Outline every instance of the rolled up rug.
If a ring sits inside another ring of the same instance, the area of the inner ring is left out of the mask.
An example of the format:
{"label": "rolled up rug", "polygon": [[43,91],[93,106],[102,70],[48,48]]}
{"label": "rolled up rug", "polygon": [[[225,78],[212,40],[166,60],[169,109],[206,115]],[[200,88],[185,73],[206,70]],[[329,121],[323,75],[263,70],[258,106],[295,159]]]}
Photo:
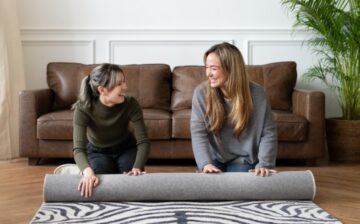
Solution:
{"label": "rolled up rug", "polygon": [[81,176],[79,175],[60,175],[52,174],[46,175],[44,182],[44,202],[103,202],[158,201],[212,201],[257,200],[312,200],[315,196],[315,181],[311,171],[288,171],[284,172],[275,173],[268,177],[264,177],[256,176],[252,173],[227,173],[215,174],[193,173],[156,173],[146,174],[139,176],[129,176],[120,174],[108,175],[99,175],[100,183],[94,190],[92,197],[88,198],[82,197],[77,189]]}

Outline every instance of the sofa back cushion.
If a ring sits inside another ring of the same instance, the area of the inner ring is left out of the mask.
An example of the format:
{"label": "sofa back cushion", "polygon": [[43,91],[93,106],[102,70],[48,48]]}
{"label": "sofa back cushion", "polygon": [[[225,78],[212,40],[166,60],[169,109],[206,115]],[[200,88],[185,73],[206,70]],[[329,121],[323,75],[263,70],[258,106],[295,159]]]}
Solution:
{"label": "sofa back cushion", "polygon": [[171,109],[174,111],[185,109],[190,109],[192,102],[192,98],[195,87],[200,83],[206,80],[205,66],[178,66],[173,69],[172,86],[173,89],[171,99]]}
{"label": "sofa back cushion", "polygon": [[70,108],[72,104],[76,101],[79,94],[80,83],[84,76],[79,74],[78,71],[84,65],[79,63],[49,63],[47,66],[47,82],[49,87],[55,94],[53,108],[55,110],[67,109]]}
{"label": "sofa back cushion", "polygon": [[128,90],[127,89],[127,94],[132,96],[136,98],[142,108],[161,109],[170,110],[171,82],[171,70],[169,66],[164,64],[144,64],[140,65],[127,65],[121,66],[126,74]]}
{"label": "sofa back cushion", "polygon": [[290,61],[288,62],[281,62],[271,63],[263,65],[247,65],[247,71],[251,80],[263,86],[271,105],[271,108],[277,110],[291,110],[291,103],[292,93],[294,88],[296,84],[297,77],[296,64],[295,62]]}
{"label": "sofa back cushion", "polygon": [[[283,110],[291,110],[291,95],[296,83],[297,75],[295,62],[290,61],[288,62],[279,62],[260,65],[247,65],[246,67],[250,80],[259,84],[264,87],[264,89],[269,99],[272,109]],[[173,73],[173,90],[171,98],[171,109],[174,111],[191,108],[192,95],[195,87],[203,81],[207,80],[204,66],[179,66],[174,68]]]}
{"label": "sofa back cushion", "polygon": [[[121,65],[121,66],[126,74],[126,79],[128,87],[127,94],[136,98],[141,106],[143,108],[164,109],[169,111],[170,103],[170,87],[171,71],[169,66],[164,64],[140,64],[138,65]],[[81,82],[84,77],[90,74],[91,70],[98,65],[96,64],[92,64],[88,65],[76,63],[49,63],[47,67],[47,81],[50,89],[52,89],[55,94],[55,98],[53,108],[55,110],[69,109],[73,103],[75,103],[78,98]]]}

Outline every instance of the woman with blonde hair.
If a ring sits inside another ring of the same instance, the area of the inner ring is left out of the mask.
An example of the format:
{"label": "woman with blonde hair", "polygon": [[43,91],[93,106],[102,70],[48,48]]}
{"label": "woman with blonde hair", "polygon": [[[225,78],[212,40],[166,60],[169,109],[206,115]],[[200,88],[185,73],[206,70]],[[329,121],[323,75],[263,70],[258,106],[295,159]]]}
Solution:
{"label": "woman with blonde hair", "polygon": [[202,83],[195,89],[192,102],[191,129],[193,151],[198,168],[203,172],[208,173],[231,172],[241,172],[254,171],[256,175],[267,176],[274,170],[271,170],[275,165],[277,150],[277,130],[272,118],[271,110],[264,91],[262,87],[254,83],[249,81],[246,71],[244,61],[240,51],[236,46],[228,43],[222,43],[212,46],[204,55],[204,61],[206,68],[206,73],[208,80]]}

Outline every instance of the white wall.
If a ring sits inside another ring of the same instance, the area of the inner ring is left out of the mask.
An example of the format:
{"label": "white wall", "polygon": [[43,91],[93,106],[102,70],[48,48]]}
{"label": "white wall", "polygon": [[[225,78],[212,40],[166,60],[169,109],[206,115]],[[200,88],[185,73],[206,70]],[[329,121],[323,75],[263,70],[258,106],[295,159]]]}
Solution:
{"label": "white wall", "polygon": [[[278,61],[293,60],[298,63],[298,88],[325,90],[318,82],[305,83],[301,80],[301,76],[306,69],[318,60],[302,42],[306,37],[306,31],[292,32],[293,19],[281,5],[279,0],[127,0],[17,0],[19,20],[23,45],[25,69],[28,89],[46,88],[46,63],[54,61],[61,61],[87,63],[111,62],[121,64],[160,63],[167,63],[173,67],[177,65],[202,64],[202,53],[215,43],[227,41],[237,45],[242,52],[247,63],[252,64],[261,64]],[[326,91],[326,117],[341,116],[340,108],[331,92]]]}

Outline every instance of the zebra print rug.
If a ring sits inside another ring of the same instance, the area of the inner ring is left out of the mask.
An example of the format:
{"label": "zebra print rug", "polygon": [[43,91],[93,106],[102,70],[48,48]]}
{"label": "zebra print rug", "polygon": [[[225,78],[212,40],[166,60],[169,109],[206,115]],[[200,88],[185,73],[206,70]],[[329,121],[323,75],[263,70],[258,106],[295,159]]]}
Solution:
{"label": "zebra print rug", "polygon": [[310,201],[228,201],[224,202],[135,202],[115,203],[109,202],[87,203],[44,203],[30,223],[92,223],[96,224],[107,223],[134,224],[167,223],[165,224],[175,223],[188,224],[193,223],[220,224],[224,223],[228,224],[237,223],[271,223],[282,224],[289,223],[335,224],[342,223]]}

